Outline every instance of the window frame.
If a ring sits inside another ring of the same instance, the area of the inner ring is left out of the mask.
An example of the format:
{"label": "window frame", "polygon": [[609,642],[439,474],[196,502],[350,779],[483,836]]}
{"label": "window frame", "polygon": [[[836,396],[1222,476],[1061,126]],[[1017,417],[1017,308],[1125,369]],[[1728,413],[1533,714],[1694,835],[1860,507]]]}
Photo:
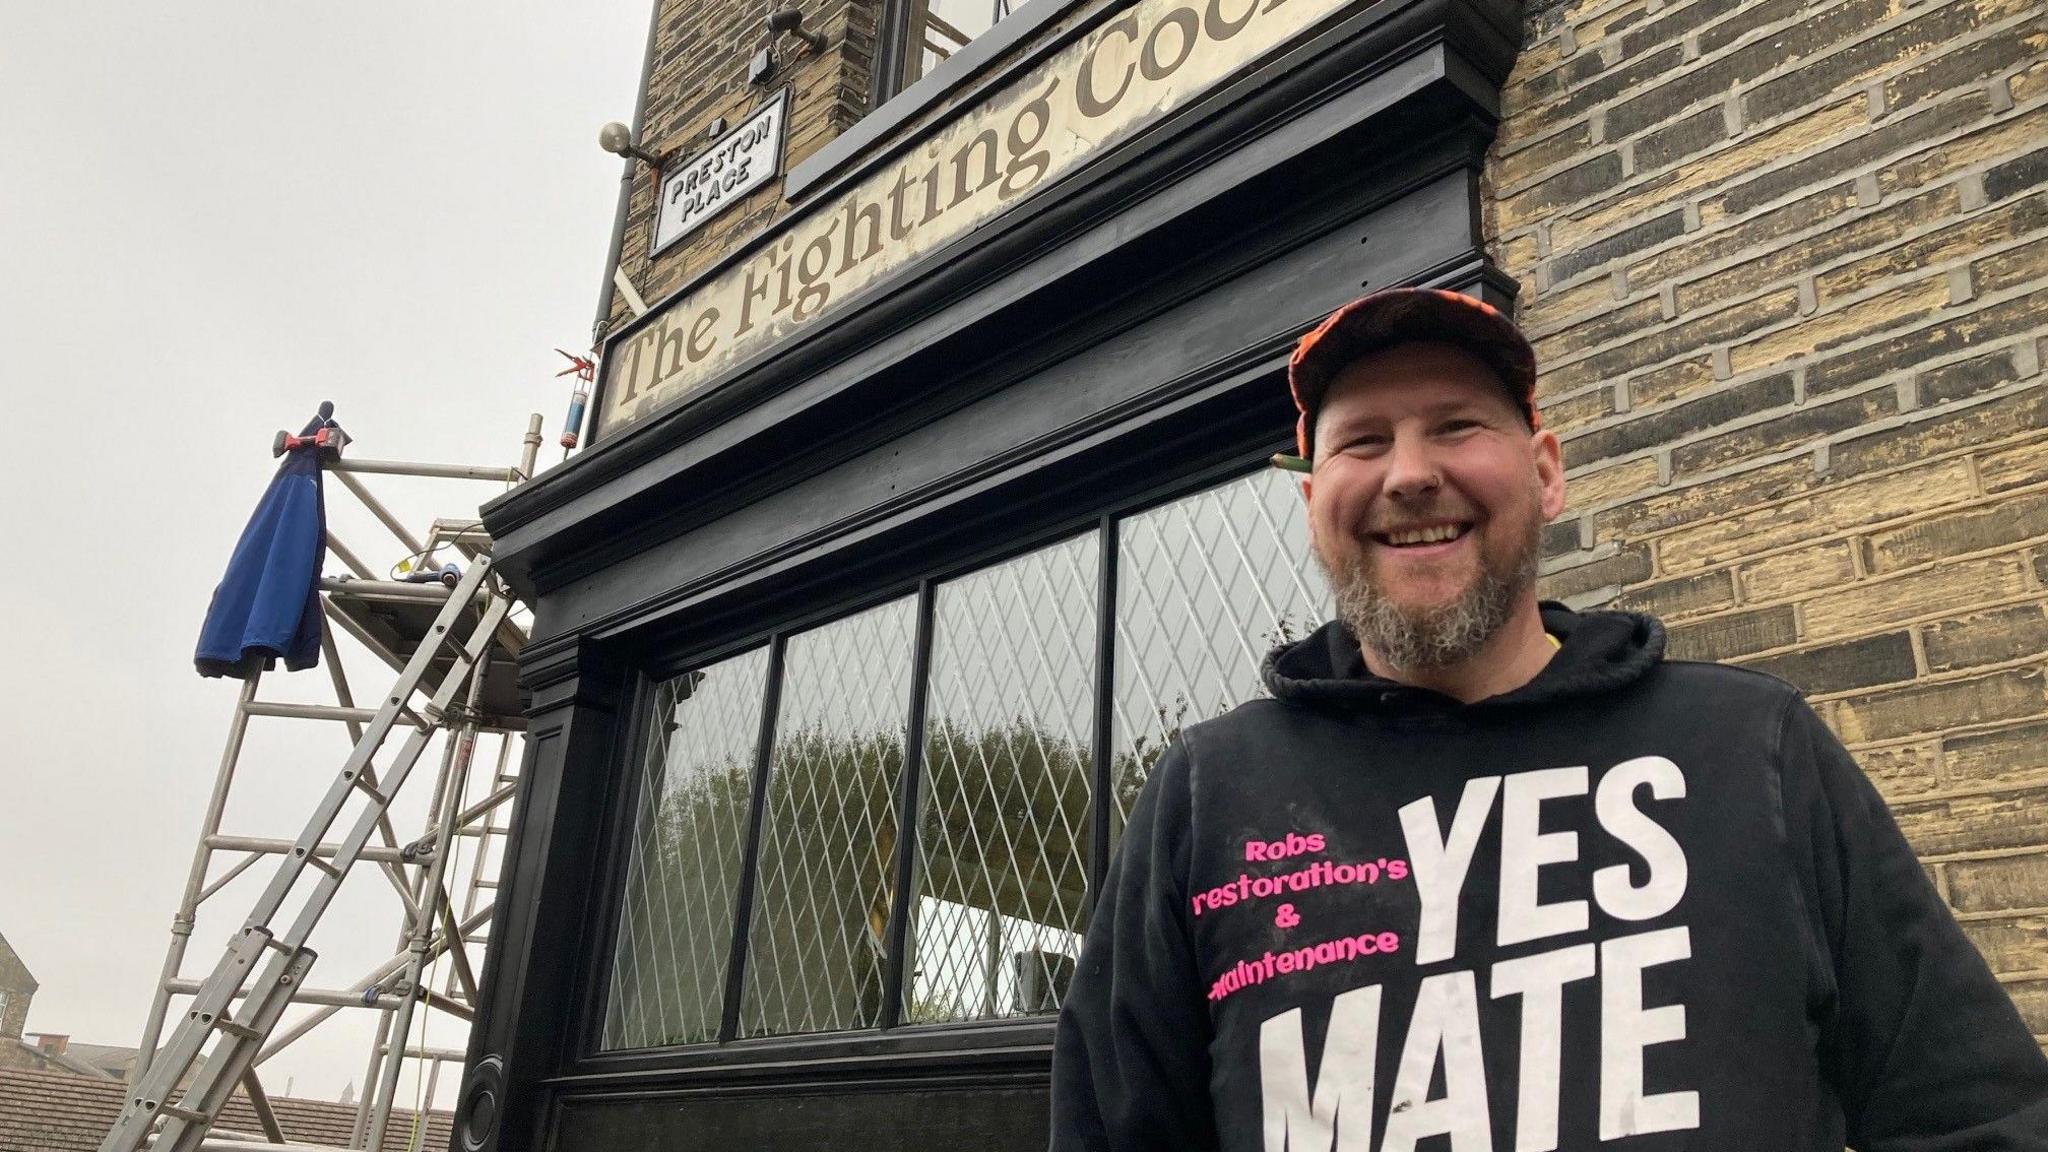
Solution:
{"label": "window frame", "polygon": [[[912,83],[902,84],[910,43],[909,20],[917,0],[882,0],[869,88],[869,112],[806,158],[790,165],[784,177],[784,197],[791,204],[836,190],[910,147],[948,121],[940,115],[913,132],[901,131],[944,101],[963,107],[972,105],[1128,5],[1117,0],[1024,0],[1012,13]],[[1092,4],[1100,10],[1056,36],[1036,44],[1000,69],[991,69],[993,63],[1071,13]]]}
{"label": "window frame", "polygon": [[[1096,534],[1097,562],[1090,813],[1083,922],[1092,918],[1111,853],[1114,694],[1121,521],[1259,472],[1284,441],[1277,438],[1253,451],[1210,460],[1160,483],[931,566],[912,580],[893,579],[781,621],[641,665],[627,693],[630,710],[618,748],[600,872],[602,912],[584,955],[585,1010],[563,1076],[600,1072],[673,1074],[696,1082],[769,1076],[800,1062],[816,1070],[885,1057],[932,1060],[935,1069],[971,1053],[1000,1068],[1012,1059],[1032,1067],[1049,1047],[1057,1016],[1051,1014],[929,1023],[902,1020],[909,904],[915,875],[916,817],[925,782],[924,739],[938,586],[1088,533]],[[898,828],[880,1018],[874,1026],[850,1030],[741,1037],[738,1028],[754,912],[761,833],[788,637],[843,620],[907,596],[915,596],[913,665],[904,761],[896,792]],[[602,1047],[617,945],[625,911],[625,884],[637,833],[634,820],[646,780],[645,759],[652,734],[652,704],[663,681],[766,644],[769,653],[745,847],[734,905],[734,923],[718,1040],[685,1045],[609,1049]]]}

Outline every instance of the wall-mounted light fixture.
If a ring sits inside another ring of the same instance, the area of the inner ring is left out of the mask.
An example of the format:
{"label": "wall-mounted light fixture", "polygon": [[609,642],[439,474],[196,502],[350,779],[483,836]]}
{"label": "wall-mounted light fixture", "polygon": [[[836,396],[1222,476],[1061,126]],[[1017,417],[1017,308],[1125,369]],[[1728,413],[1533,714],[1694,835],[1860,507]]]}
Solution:
{"label": "wall-mounted light fixture", "polygon": [[663,168],[669,157],[650,153],[632,142],[632,131],[624,124],[617,122],[609,122],[601,127],[598,137],[599,146],[607,152],[635,159],[655,169]]}
{"label": "wall-mounted light fixture", "polygon": [[771,12],[767,19],[767,27],[772,37],[786,33],[792,35],[808,47],[813,54],[822,53],[826,45],[826,38],[819,33],[802,30],[803,14],[795,8],[783,8]]}

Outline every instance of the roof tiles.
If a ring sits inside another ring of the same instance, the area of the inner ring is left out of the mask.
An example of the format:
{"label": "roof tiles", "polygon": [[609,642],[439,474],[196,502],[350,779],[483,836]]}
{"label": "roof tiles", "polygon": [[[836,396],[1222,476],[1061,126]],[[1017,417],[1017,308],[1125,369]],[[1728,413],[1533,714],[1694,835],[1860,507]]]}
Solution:
{"label": "roof tiles", "polygon": [[[115,1081],[100,1081],[55,1072],[0,1069],[0,1152],[94,1152],[120,1113],[125,1085]],[[272,1096],[271,1103],[288,1140],[339,1147],[347,1145],[356,1106]],[[405,1152],[409,1147],[437,1152],[450,1146],[451,1118],[447,1112],[427,1112],[425,1138],[414,1143],[413,1113],[395,1109],[383,1146],[384,1152]],[[244,1098],[237,1095],[222,1116],[217,1131],[259,1134],[262,1126]]]}

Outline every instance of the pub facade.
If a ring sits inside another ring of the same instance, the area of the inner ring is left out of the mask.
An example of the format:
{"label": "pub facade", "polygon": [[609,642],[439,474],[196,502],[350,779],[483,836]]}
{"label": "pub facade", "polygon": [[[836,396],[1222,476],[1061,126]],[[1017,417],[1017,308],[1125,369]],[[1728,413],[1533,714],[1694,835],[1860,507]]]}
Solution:
{"label": "pub facade", "polygon": [[1176,732],[1254,695],[1263,652],[1318,625],[1330,608],[1303,538],[1299,489],[1263,461],[1292,442],[1284,366],[1295,339],[1337,305],[1375,287],[1415,283],[1464,291],[1512,311],[1537,344],[1545,422],[1564,436],[1570,508],[1545,534],[1545,595],[1662,615],[1674,655],[1745,662],[1798,683],[1858,756],[2037,1033],[2048,1035],[2048,692],[2048,439],[2043,439],[2048,33],[2042,5],[2006,0],[1605,0],[1521,5],[1491,0],[830,0],[787,7],[658,2],[600,314],[603,355],[583,452],[484,510],[503,571],[535,604],[528,761],[456,1126],[456,1148],[1042,1148],[1053,1021],[1125,812]]}

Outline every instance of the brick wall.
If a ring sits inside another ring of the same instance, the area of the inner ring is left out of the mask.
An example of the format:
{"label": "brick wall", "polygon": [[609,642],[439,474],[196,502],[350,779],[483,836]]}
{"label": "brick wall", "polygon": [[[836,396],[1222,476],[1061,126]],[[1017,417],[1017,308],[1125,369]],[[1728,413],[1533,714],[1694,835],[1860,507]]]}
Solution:
{"label": "brick wall", "polygon": [[1547,594],[1654,611],[1670,624],[1673,655],[1741,662],[1798,683],[1882,789],[1932,875],[2040,1038],[2048,1038],[2048,375],[2048,6],[2037,0],[1619,0],[1535,5],[1489,166],[1488,231],[1498,261],[1524,285],[1518,308],[1544,363],[1540,402],[1564,442],[1571,509],[1548,537]]}
{"label": "brick wall", "polygon": [[0,1039],[18,1038],[23,1034],[30,1005],[38,985],[25,965],[4,938],[0,938],[0,1002]]}
{"label": "brick wall", "polygon": [[[791,36],[779,37],[773,46],[778,68],[767,85],[750,84],[747,76],[749,59],[770,40],[764,21],[769,8],[751,0],[662,0],[641,139],[651,153],[673,152],[679,161],[690,159],[713,142],[706,128],[720,116],[733,126],[784,86],[791,88],[785,168],[817,150],[859,119],[867,109],[880,0],[836,0],[795,5],[804,12],[804,29],[827,37],[823,52],[812,52]],[[658,179],[644,166],[637,168],[620,265],[650,305],[668,295],[718,257],[746,240],[786,211],[780,179],[771,181],[657,258],[649,258]],[[616,326],[631,316],[623,298],[613,293],[612,322]]]}

